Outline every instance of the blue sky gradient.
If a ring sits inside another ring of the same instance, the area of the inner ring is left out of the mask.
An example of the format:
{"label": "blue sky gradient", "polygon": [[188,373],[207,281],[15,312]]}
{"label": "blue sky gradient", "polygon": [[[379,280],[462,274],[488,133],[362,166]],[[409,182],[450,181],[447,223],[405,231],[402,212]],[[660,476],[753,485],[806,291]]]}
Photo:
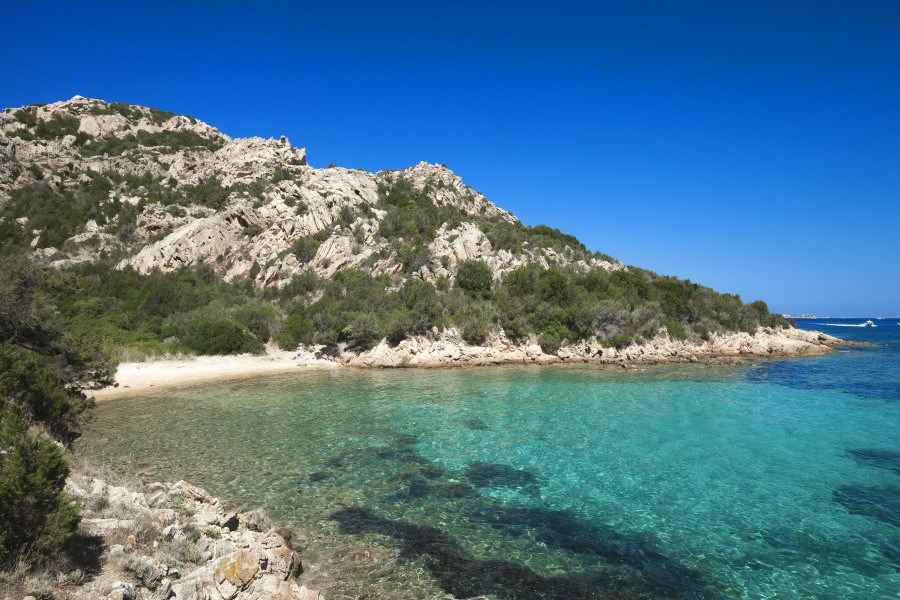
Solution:
{"label": "blue sky gradient", "polygon": [[302,3],[162,2],[20,3],[6,5],[4,35],[0,39],[6,67],[0,82],[0,107],[66,99],[76,94],[158,107],[199,117],[233,136],[289,136],[295,145],[306,146],[312,165],[337,164],[368,169],[401,168],[423,161],[446,163],[468,183],[529,224],[545,223],[578,236],[591,248],[661,273],[679,275],[749,299],[765,298],[773,310],[852,316],[900,315],[900,2],[818,0],[795,2],[560,2]]}

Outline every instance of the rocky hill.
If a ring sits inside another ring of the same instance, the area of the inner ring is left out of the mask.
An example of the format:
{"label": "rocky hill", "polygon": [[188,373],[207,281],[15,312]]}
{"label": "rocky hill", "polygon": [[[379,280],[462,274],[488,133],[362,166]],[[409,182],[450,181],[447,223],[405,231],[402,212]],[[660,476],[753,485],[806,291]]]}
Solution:
{"label": "rocky hill", "polygon": [[548,228],[529,228],[471,188],[445,166],[422,163],[401,171],[369,172],[332,166],[320,169],[307,165],[305,149],[292,146],[287,139],[233,138],[194,118],[142,107],[77,97],[68,101],[4,110],[0,115],[0,200],[5,234],[56,267],[94,259],[100,254],[117,256],[143,274],[157,268],[166,271],[206,262],[228,282],[250,277],[260,286],[284,286],[297,273],[310,269],[326,279],[342,268],[355,267],[370,273],[434,281],[443,275],[452,281],[461,262],[476,258],[489,264],[496,278],[525,264],[572,266],[582,270],[623,268],[616,260],[589,252],[576,240]]}
{"label": "rocky hill", "polygon": [[56,298],[68,325],[80,335],[97,339],[107,352],[137,347],[153,354],[177,352],[220,354],[261,351],[271,341],[290,351],[302,345],[333,356],[364,353],[383,343],[394,349],[405,339],[423,347],[449,337],[472,346],[540,346],[541,352],[562,358],[568,345],[622,349],[656,339],[708,344],[718,335],[786,327],[786,322],[760,301],[745,304],[740,297],[623,264],[548,226],[527,226],[471,188],[444,165],[421,163],[400,171],[369,172],[337,167],[315,168],[307,164],[306,153],[285,139],[233,138],[194,118],[155,109],[76,96],[69,101],[4,110],[0,115],[0,257],[26,255],[72,274],[79,293]]}

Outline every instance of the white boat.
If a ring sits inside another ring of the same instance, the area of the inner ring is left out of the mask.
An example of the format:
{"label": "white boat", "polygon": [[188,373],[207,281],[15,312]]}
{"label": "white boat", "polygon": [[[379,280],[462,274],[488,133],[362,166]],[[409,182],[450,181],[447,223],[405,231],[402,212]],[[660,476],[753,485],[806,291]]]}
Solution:
{"label": "white boat", "polygon": [[872,320],[868,320],[861,326],[866,327],[877,327],[877,326]]}

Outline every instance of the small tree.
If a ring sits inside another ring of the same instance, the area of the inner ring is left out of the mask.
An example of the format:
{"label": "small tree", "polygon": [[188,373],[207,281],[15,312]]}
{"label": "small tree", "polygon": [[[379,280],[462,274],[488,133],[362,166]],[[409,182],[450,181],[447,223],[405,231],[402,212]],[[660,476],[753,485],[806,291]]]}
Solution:
{"label": "small tree", "polygon": [[472,297],[477,298],[486,298],[490,296],[493,282],[493,273],[491,269],[485,262],[478,260],[469,260],[462,263],[459,267],[456,280],[457,286]]}
{"label": "small tree", "polygon": [[18,407],[0,402],[0,564],[15,556],[20,556],[31,562],[41,562],[54,556],[74,533],[80,519],[77,505],[62,492],[69,472],[65,456],[59,446],[45,434],[39,432],[31,434],[25,412]]}

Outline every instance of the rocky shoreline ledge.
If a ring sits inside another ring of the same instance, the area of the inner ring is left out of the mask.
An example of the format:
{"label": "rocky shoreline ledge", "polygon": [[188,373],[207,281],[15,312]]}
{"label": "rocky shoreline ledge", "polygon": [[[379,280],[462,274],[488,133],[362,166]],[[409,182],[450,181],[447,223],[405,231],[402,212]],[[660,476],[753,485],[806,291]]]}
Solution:
{"label": "rocky shoreline ledge", "polygon": [[298,353],[299,363],[319,364],[330,359],[336,365],[383,368],[412,367],[455,367],[512,364],[593,363],[626,366],[634,364],[660,364],[690,362],[719,362],[724,359],[798,356],[822,354],[848,342],[820,332],[795,329],[760,329],[753,335],[743,332],[711,335],[708,340],[681,340],[662,335],[640,344],[635,343],[621,349],[605,347],[596,339],[589,339],[573,345],[564,345],[555,354],[545,353],[535,339],[523,344],[514,344],[502,335],[495,335],[484,344],[478,346],[467,344],[456,330],[451,329],[429,338],[420,337],[404,340],[393,348],[384,340],[373,349],[362,353],[344,353],[334,358],[321,355],[321,350],[305,349]]}
{"label": "rocky shoreline ledge", "polygon": [[306,538],[287,529],[277,528],[262,509],[245,512],[230,511],[203,489],[186,482],[114,485],[75,469],[66,482],[66,492],[81,505],[82,517],[75,545],[89,566],[75,569],[57,569],[53,576],[25,582],[22,589],[33,598],[50,597],[71,599],[154,600],[203,598],[213,600],[324,600],[319,592],[308,588],[298,580],[304,568],[300,557]]}
{"label": "rocky shoreline ledge", "polygon": [[594,364],[625,368],[643,365],[682,363],[731,364],[750,359],[819,355],[832,351],[835,347],[861,345],[818,332],[798,329],[760,329],[754,336],[744,332],[711,335],[708,340],[677,340],[663,334],[642,344],[634,344],[622,349],[609,348],[592,339],[573,345],[564,345],[554,354],[544,352],[535,338],[519,345],[496,333],[482,345],[467,344],[456,329],[405,340],[392,347],[385,340],[366,352],[354,352],[341,349],[332,354],[322,347],[302,347],[293,353],[269,347],[266,355],[206,356],[121,363],[116,376],[117,386],[93,391],[95,398],[100,401],[135,395],[170,388],[258,376],[302,372],[316,369],[351,368],[458,368],[498,365]]}

